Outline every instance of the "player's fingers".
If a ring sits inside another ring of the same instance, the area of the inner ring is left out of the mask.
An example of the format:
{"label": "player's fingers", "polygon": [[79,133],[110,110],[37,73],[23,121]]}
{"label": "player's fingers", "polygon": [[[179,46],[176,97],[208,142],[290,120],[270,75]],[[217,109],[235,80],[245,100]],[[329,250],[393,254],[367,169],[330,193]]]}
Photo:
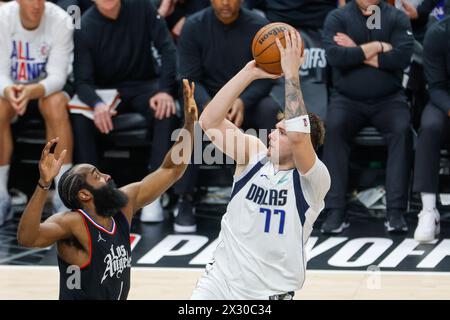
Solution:
{"label": "player's fingers", "polygon": [[284,49],[282,45],[280,40],[277,38],[275,39],[276,43],[276,44],[279,50],[281,55],[285,54],[284,53]]}
{"label": "player's fingers", "polygon": [[291,39],[293,49],[298,49],[298,43],[297,30],[293,29],[292,28],[289,32]]}
{"label": "player's fingers", "polygon": [[67,151],[65,148],[60,154],[57,160],[58,165],[62,165],[67,153]]}
{"label": "player's fingers", "polygon": [[191,82],[191,97],[193,97],[195,92],[195,82]]}
{"label": "player's fingers", "polygon": [[296,31],[296,33],[298,44],[298,48],[300,51],[303,46],[303,40],[299,31]]}
{"label": "player's fingers", "polygon": [[286,48],[287,50],[291,48],[292,46],[292,44],[289,32],[286,30],[285,29],[284,33],[286,45]]}
{"label": "player's fingers", "polygon": [[48,155],[50,148],[51,144],[50,140],[49,143],[48,141],[42,151],[41,155],[41,159],[43,159]]}
{"label": "player's fingers", "polygon": [[185,96],[188,97],[190,96],[190,90],[189,83],[187,79],[183,79],[183,88]]}

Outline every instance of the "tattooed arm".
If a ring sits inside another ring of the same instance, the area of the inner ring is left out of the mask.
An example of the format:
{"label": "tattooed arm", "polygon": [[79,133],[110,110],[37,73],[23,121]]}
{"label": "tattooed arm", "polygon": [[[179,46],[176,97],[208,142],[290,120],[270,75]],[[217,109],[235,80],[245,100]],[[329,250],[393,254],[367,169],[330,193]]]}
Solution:
{"label": "tattooed arm", "polygon": [[[304,60],[304,56],[301,55],[301,39],[299,33],[294,30],[289,31],[285,31],[286,46],[285,49],[277,38],[277,45],[281,54],[281,63],[285,79],[285,119],[287,120],[308,114],[300,87],[299,69]],[[290,131],[286,133],[292,146],[294,161],[298,170],[303,174],[309,171],[315,163],[316,155],[311,141],[310,134]]]}

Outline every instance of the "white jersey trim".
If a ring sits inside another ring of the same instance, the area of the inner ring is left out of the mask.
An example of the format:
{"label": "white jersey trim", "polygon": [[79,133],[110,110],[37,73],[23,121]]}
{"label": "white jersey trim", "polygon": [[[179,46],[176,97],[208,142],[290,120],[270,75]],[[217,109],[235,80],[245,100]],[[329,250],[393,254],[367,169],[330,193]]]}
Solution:
{"label": "white jersey trim", "polygon": [[240,180],[247,175],[256,164],[265,157],[267,156],[266,152],[262,152],[253,156],[250,160],[243,172],[237,176],[233,176],[234,181],[236,182]]}

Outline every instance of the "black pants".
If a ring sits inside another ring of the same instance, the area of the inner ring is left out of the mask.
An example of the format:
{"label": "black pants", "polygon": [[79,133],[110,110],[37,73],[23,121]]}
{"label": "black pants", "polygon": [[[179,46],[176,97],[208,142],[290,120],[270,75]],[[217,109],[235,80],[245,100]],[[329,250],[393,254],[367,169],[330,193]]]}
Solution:
{"label": "black pants", "polygon": [[413,186],[413,190],[417,192],[438,193],[440,157],[440,150],[444,142],[448,141],[448,137],[450,132],[450,118],[440,109],[430,102],[424,109],[421,119],[421,125],[419,131],[415,156],[414,182]]}
{"label": "black pants", "polygon": [[[118,108],[118,112],[137,112],[145,116],[152,132],[151,151],[148,162],[149,172],[153,171],[159,167],[172,144],[171,135],[178,125],[179,121],[175,115],[161,120],[154,119],[154,111],[149,106],[149,100],[157,91],[157,82],[143,86],[137,90],[136,88],[119,90],[121,97],[121,102]],[[93,121],[81,115],[72,115],[71,118],[74,135],[74,158],[76,163],[88,163],[97,166],[99,162],[97,145],[98,141],[102,134],[97,129]],[[144,93],[139,93],[135,91],[143,91],[142,88],[145,88]]]}
{"label": "black pants", "polygon": [[410,127],[410,111],[403,93],[387,97],[381,101],[370,103],[351,100],[335,92],[331,97],[326,124],[326,137],[324,147],[324,162],[327,166],[331,176],[331,187],[326,199],[326,207],[332,209],[344,209],[346,205],[346,196],[348,177],[348,173],[351,139],[365,126],[370,124],[377,128],[387,141],[388,153],[386,176],[386,185],[387,205],[388,209],[405,209],[407,205],[407,199],[410,169],[412,143]]}
{"label": "black pants", "polygon": [[[280,110],[279,105],[269,96],[259,101],[257,104],[250,106],[245,106],[244,121],[242,126],[244,130],[250,128],[259,129],[266,129],[270,134],[270,130],[275,128],[275,124],[277,123],[277,115]],[[174,192],[179,195],[189,193],[191,194],[195,192],[197,186],[199,174],[199,164],[190,164],[187,169],[184,175],[174,186]],[[204,105],[212,99],[207,92],[201,88],[199,91],[196,86],[196,98],[197,104],[201,113]],[[194,163],[193,158],[191,158],[191,163]],[[265,137],[260,137],[264,140]]]}

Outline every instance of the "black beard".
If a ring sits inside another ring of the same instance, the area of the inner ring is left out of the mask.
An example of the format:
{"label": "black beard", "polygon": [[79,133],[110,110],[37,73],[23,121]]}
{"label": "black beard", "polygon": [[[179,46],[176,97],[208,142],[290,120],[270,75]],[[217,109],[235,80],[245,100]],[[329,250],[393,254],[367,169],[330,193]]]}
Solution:
{"label": "black beard", "polygon": [[122,208],[126,206],[128,202],[128,198],[126,194],[121,190],[117,189],[116,185],[112,179],[104,186],[99,188],[94,188],[89,185],[85,187],[92,193],[94,200],[94,204],[96,209],[96,213],[101,216],[107,217],[111,217],[117,214]]}

